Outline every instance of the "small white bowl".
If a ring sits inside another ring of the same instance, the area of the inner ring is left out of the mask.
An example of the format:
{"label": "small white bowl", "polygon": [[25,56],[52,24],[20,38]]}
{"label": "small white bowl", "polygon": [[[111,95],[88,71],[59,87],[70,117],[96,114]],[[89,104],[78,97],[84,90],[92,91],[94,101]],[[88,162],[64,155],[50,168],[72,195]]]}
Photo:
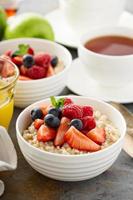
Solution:
{"label": "small white bowl", "polygon": [[70,98],[72,98],[74,102],[81,105],[85,105],[89,104],[109,117],[109,118],[114,124],[118,129],[120,133],[120,137],[117,142],[108,147],[107,148],[94,153],[78,155],[66,155],[54,153],[47,152],[39,149],[33,146],[26,141],[22,136],[23,131],[27,128],[31,121],[30,114],[32,109],[39,106],[44,103],[48,104],[50,100],[48,99],[37,102],[35,104],[31,105],[24,110],[18,117],[16,125],[17,137],[20,148],[25,158],[30,165],[37,171],[44,175],[57,180],[66,181],[79,181],[89,179],[94,177],[104,172],[114,163],[118,156],[121,151],[123,143],[126,130],[126,124],[124,119],[120,112],[110,105],[101,101],[96,100],[85,97],[78,97],[74,96]]}
{"label": "small white bowl", "polygon": [[34,48],[35,52],[43,51],[59,57],[63,62],[65,66],[64,70],[57,74],[53,76],[48,78],[38,79],[39,80],[23,81],[19,80],[16,87],[15,101],[15,105],[18,107],[25,107],[39,100],[46,98],[50,96],[54,96],[60,94],[65,87],[66,85],[69,68],[71,64],[72,60],[71,54],[69,52],[66,48],[58,44],[57,43],[42,39],[26,38],[22,38],[20,39],[16,39],[4,41],[0,42],[0,54],[2,54],[9,49],[13,50],[17,49],[18,45],[22,43],[23,44],[28,44],[32,47]]}

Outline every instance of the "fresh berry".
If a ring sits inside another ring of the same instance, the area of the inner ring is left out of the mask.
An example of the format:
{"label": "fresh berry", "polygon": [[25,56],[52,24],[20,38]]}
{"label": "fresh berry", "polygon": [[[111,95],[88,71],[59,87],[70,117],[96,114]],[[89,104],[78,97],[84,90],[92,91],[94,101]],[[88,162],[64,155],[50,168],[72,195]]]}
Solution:
{"label": "fresh berry", "polygon": [[51,56],[49,54],[43,53],[39,53],[34,56],[35,64],[39,66],[46,67],[48,68],[51,60]]}
{"label": "fresh berry", "polygon": [[73,101],[69,98],[65,98],[64,101],[64,105],[73,104]]}
{"label": "fresh berry", "polygon": [[46,142],[54,139],[56,135],[56,131],[54,129],[50,128],[45,125],[41,125],[38,131],[37,132],[37,140],[39,141]]}
{"label": "fresh berry", "polygon": [[62,114],[62,112],[60,108],[50,108],[48,112],[48,114],[52,114],[57,117],[60,118]]}
{"label": "fresh berry", "polygon": [[68,118],[64,117],[62,117],[60,125],[57,131],[57,133],[54,141],[54,145],[57,146],[62,146],[63,145],[65,141],[64,140],[64,136],[65,134],[68,130],[70,126],[69,123],[70,125],[70,120]]}
{"label": "fresh berry", "polygon": [[25,81],[23,80],[27,81],[28,79],[28,81],[32,80],[32,79],[26,76],[20,75],[19,76],[19,80],[21,80]]}
{"label": "fresh berry", "polygon": [[23,56],[23,65],[28,68],[31,68],[34,64],[34,59],[32,55],[27,54]]}
{"label": "fresh berry", "polygon": [[27,54],[34,55],[34,51],[33,48],[29,47],[28,52],[29,53]]}
{"label": "fresh berry", "polygon": [[11,57],[12,53],[12,50],[8,50],[4,53],[4,55]]}
{"label": "fresh berry", "polygon": [[41,109],[40,108],[36,108],[32,110],[31,113],[31,117],[33,121],[36,119],[42,119],[43,118],[43,114]]}
{"label": "fresh berry", "polygon": [[39,129],[42,124],[44,124],[44,120],[40,119],[36,119],[34,122],[34,127],[37,129]]}
{"label": "fresh berry", "polygon": [[21,56],[16,56],[11,58],[12,62],[18,66],[21,66],[23,62],[23,60]]}
{"label": "fresh berry", "polygon": [[51,59],[51,63],[52,67],[56,67],[58,63],[58,58],[59,57],[55,56]]}
{"label": "fresh berry", "polygon": [[49,77],[54,75],[55,73],[53,67],[49,65],[47,72],[46,78],[47,77]]}
{"label": "fresh berry", "polygon": [[45,68],[43,68],[39,66],[34,65],[33,67],[29,68],[27,72],[27,76],[33,79],[40,79],[45,77],[47,72],[47,69]]}
{"label": "fresh berry", "polygon": [[21,65],[19,69],[20,69],[20,74],[26,76],[27,74],[28,69],[23,65]]}
{"label": "fresh berry", "polygon": [[9,63],[10,64],[6,63],[4,66],[3,68],[2,66],[1,75],[3,78],[6,78],[14,75],[14,67]]}
{"label": "fresh berry", "polygon": [[83,129],[88,130],[86,131],[90,131],[90,130],[95,128],[96,127],[96,123],[94,117],[89,116],[85,116],[87,117],[82,118],[83,125]]}
{"label": "fresh berry", "polygon": [[81,120],[79,119],[73,119],[70,124],[70,126],[74,126],[76,129],[81,130],[82,130],[83,126],[83,124]]}
{"label": "fresh berry", "polygon": [[58,128],[60,124],[60,121],[58,117],[56,117],[52,114],[47,114],[44,118],[45,124],[49,127],[54,128]]}
{"label": "fresh berry", "polygon": [[83,115],[82,110],[82,109],[79,105],[73,104],[67,104],[69,105],[65,105],[62,110],[62,112],[63,116],[64,116],[70,119],[81,119]]}
{"label": "fresh berry", "polygon": [[95,127],[97,128],[93,129],[86,134],[86,136],[90,138],[92,140],[98,144],[100,144],[100,145],[105,142],[106,138],[106,136],[105,129],[103,128],[99,128]]}
{"label": "fresh berry", "polygon": [[82,107],[83,113],[83,117],[88,116],[93,116],[93,108],[90,106],[84,106]]}
{"label": "fresh berry", "polygon": [[76,127],[71,126],[67,132],[65,134],[65,140],[69,145],[72,148],[80,150],[92,152],[100,150],[100,146],[94,142],[90,139],[75,128]]}

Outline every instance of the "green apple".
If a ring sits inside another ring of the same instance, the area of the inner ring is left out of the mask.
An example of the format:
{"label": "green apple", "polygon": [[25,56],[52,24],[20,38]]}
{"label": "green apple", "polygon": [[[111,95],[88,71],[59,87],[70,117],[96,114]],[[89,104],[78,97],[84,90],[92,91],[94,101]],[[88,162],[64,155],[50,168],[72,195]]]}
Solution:
{"label": "green apple", "polygon": [[4,33],[7,23],[7,19],[6,14],[3,8],[0,6],[0,41],[3,37]]}
{"label": "green apple", "polygon": [[42,38],[50,40],[54,40],[54,33],[52,28],[49,22],[42,16],[38,14],[32,13],[26,13],[19,15],[13,19],[6,29],[5,34],[5,39],[19,38],[24,37],[29,37]]}

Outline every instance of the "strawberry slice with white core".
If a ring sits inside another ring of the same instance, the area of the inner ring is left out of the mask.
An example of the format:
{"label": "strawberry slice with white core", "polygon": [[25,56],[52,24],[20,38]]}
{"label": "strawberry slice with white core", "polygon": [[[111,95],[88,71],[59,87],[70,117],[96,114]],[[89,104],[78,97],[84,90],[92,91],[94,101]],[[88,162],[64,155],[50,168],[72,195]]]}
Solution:
{"label": "strawberry slice with white core", "polygon": [[74,127],[72,127],[74,126],[70,127],[68,131],[66,132],[65,136],[65,140],[69,145],[72,148],[76,149],[90,152],[94,152],[100,150],[101,148],[101,147],[86,136],[79,131]]}

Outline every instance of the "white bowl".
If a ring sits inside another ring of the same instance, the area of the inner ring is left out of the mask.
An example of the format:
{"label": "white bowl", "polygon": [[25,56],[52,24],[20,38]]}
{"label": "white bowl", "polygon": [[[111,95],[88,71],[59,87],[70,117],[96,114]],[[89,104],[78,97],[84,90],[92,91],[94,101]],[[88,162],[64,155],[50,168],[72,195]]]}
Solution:
{"label": "white bowl", "polygon": [[37,101],[48,97],[51,96],[60,94],[65,87],[66,85],[69,68],[71,64],[72,59],[71,55],[68,50],[64,47],[58,44],[57,43],[42,39],[24,38],[20,38],[22,39],[16,39],[4,41],[0,42],[0,54],[4,53],[5,51],[9,49],[13,50],[17,49],[18,45],[18,44],[25,43],[23,44],[28,44],[35,49],[35,52],[43,51],[59,57],[64,62],[65,68],[64,70],[56,75],[52,76],[52,77],[35,80],[27,81],[21,81],[19,80],[16,87],[15,101],[15,105],[18,107],[25,107]]}
{"label": "white bowl", "polygon": [[75,103],[82,105],[88,104],[92,106],[108,116],[109,118],[119,130],[120,134],[120,137],[117,142],[116,142],[107,148],[94,153],[79,155],[66,155],[47,152],[39,149],[33,146],[26,141],[22,136],[23,130],[25,130],[28,126],[31,121],[30,114],[31,110],[35,107],[37,107],[44,103],[49,103],[49,99],[43,100],[32,105],[26,108],[19,116],[16,123],[17,137],[20,148],[25,158],[30,165],[37,171],[44,175],[57,180],[66,181],[77,181],[89,179],[94,177],[102,173],[108,169],[114,162],[118,156],[121,151],[126,130],[126,126],[125,121],[120,112],[110,105],[101,101],[96,100],[84,97],[79,97],[73,96],[75,97],[71,97]]}

